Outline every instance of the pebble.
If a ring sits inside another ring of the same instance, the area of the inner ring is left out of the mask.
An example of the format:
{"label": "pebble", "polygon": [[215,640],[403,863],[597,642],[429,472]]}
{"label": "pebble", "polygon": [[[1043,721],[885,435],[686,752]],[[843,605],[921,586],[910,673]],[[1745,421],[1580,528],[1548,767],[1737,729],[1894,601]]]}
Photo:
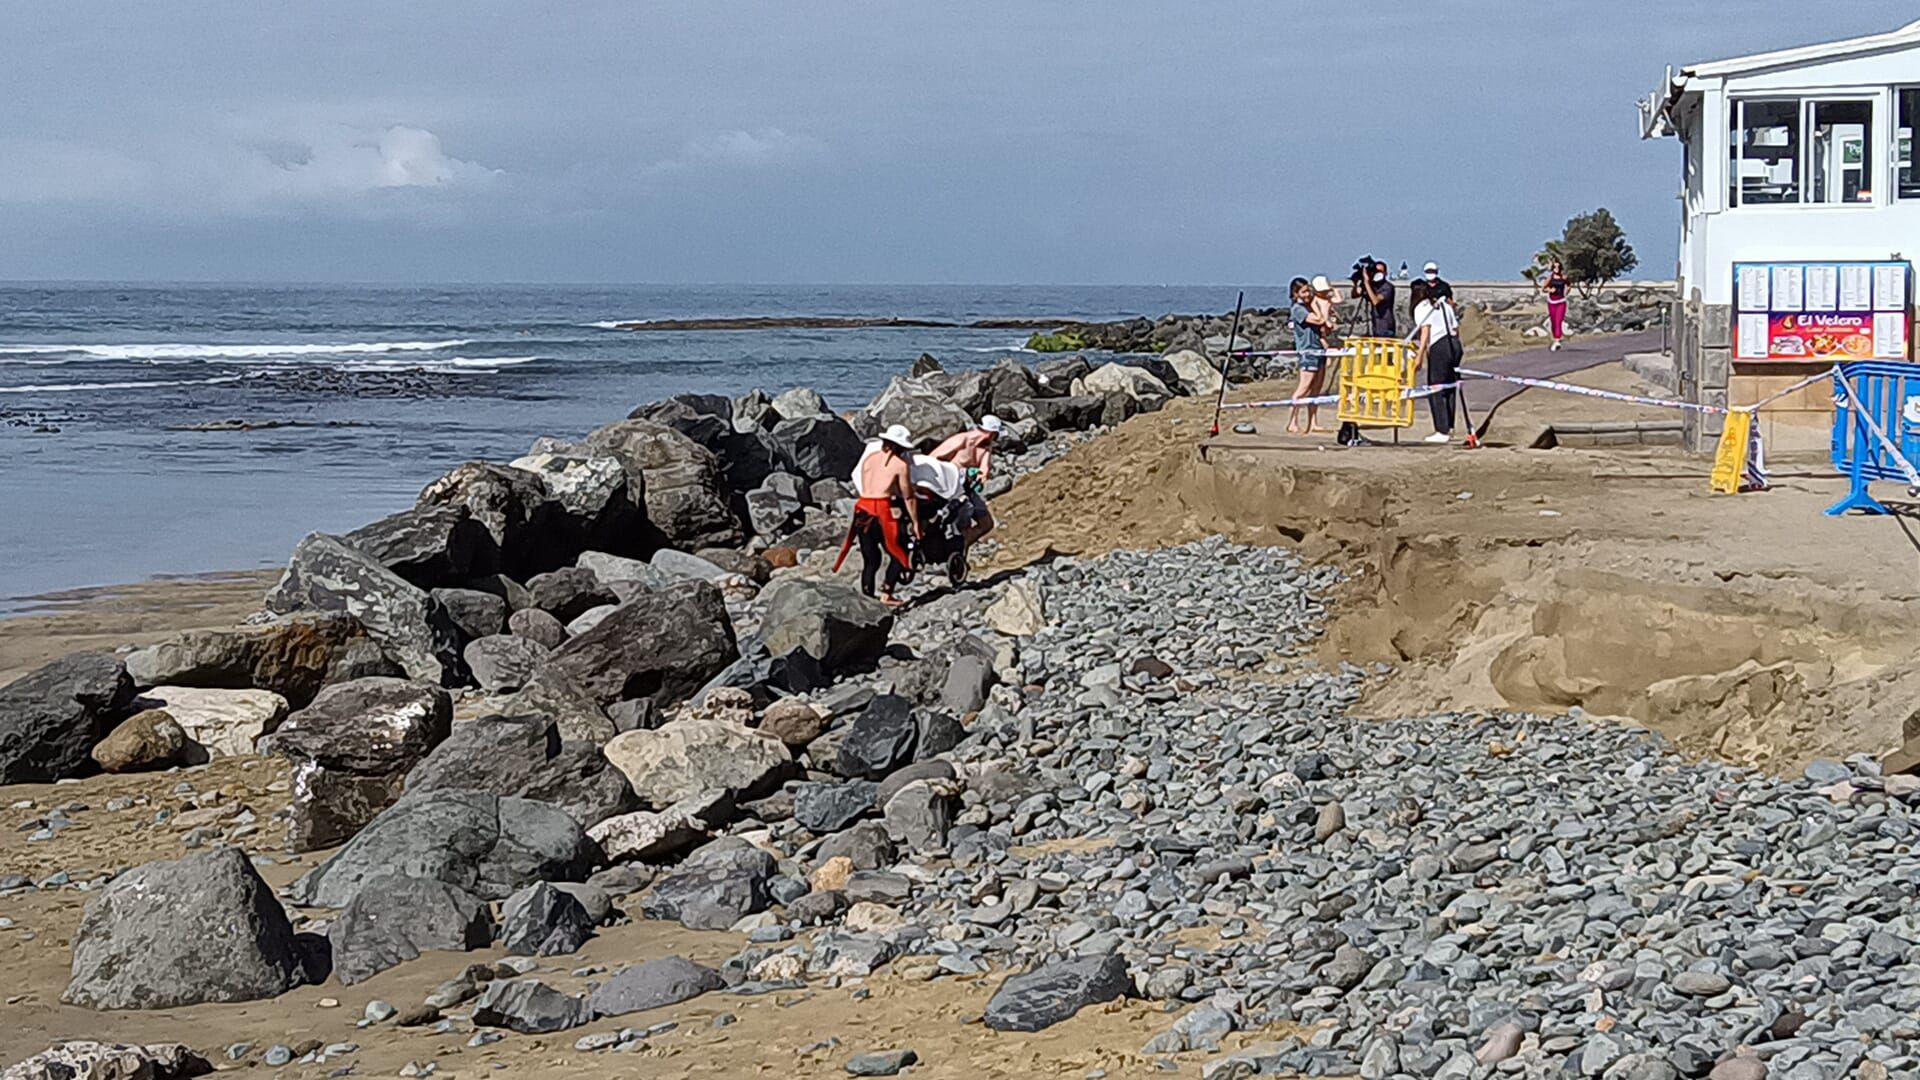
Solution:
{"label": "pebble", "polygon": [[856,1076],[894,1076],[903,1069],[918,1062],[918,1055],[911,1048],[898,1050],[878,1051],[859,1054],[848,1060],[845,1067],[847,1073]]}
{"label": "pebble", "polygon": [[[969,777],[942,862],[906,853],[884,872],[905,880],[880,898],[927,942],[892,961],[900,978],[943,978],[981,963],[1018,970],[1076,956],[1120,955],[1140,995],[1250,1031],[1280,1023],[1315,1031],[1310,1041],[1224,1052],[1207,1067],[1253,1061],[1242,1072],[1473,1078],[1489,1072],[1647,1080],[1698,1074],[1796,1006],[1821,1023],[1767,1045],[1775,1076],[1850,1076],[1862,1055],[1894,1065],[1920,1064],[1920,1026],[1897,1018],[1919,1013],[1920,915],[1905,904],[1920,876],[1902,857],[1920,836],[1920,784],[1892,789],[1851,762],[1820,765],[1792,782],[1678,756],[1657,734],[1569,715],[1454,713],[1355,723],[1349,715],[1376,668],[1293,662],[1315,650],[1340,574],[1279,549],[1238,547],[1216,538],[1174,549],[1058,559],[1022,575],[1045,601],[1046,627],[1016,640],[966,742],[946,755]],[[893,637],[921,655],[950,655],[996,592],[931,598],[899,614]],[[890,689],[911,672],[890,662],[837,688]],[[775,843],[807,841],[797,823],[771,823]],[[1837,804],[1820,791],[1830,781],[1856,785],[1855,797]]]}

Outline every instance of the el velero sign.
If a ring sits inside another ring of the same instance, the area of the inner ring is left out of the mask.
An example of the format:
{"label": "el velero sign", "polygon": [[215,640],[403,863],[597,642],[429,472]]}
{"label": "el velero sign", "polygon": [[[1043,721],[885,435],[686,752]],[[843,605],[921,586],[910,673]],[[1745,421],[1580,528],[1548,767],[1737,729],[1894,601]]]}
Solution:
{"label": "el velero sign", "polygon": [[1909,358],[1912,315],[1912,268],[1907,262],[1813,261],[1805,262],[1735,262],[1734,360],[1742,361],[1835,361]]}

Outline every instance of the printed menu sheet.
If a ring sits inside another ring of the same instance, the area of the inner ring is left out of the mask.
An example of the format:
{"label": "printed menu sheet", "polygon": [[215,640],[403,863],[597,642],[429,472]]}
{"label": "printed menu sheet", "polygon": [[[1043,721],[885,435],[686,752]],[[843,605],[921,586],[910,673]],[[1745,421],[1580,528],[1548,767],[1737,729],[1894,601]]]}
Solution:
{"label": "printed menu sheet", "polygon": [[1770,295],[1769,268],[1763,265],[1750,265],[1739,268],[1738,280],[1739,310],[1764,312],[1769,309]]}
{"label": "printed menu sheet", "polygon": [[1874,356],[1878,358],[1903,359],[1907,354],[1906,329],[1906,316],[1904,312],[1879,312],[1874,315],[1873,326]]}
{"label": "printed menu sheet", "polygon": [[1804,275],[1802,266],[1776,265],[1773,269],[1772,291],[1773,295],[1771,310],[1778,312],[1804,310],[1803,289]]}
{"label": "printed menu sheet", "polygon": [[1865,265],[1843,265],[1839,269],[1839,287],[1838,306],[1840,310],[1855,311],[1871,310],[1872,267]]}
{"label": "printed menu sheet", "polygon": [[1765,360],[1769,358],[1769,316],[1764,313],[1739,313],[1736,338],[1737,344],[1736,358],[1744,360]]}
{"label": "printed menu sheet", "polygon": [[1873,268],[1874,288],[1874,311],[1903,311],[1906,304],[1906,270],[1904,266],[1896,265],[1878,265]]}
{"label": "printed menu sheet", "polygon": [[1805,311],[1835,311],[1838,292],[1838,268],[1833,265],[1810,265],[1805,268]]}

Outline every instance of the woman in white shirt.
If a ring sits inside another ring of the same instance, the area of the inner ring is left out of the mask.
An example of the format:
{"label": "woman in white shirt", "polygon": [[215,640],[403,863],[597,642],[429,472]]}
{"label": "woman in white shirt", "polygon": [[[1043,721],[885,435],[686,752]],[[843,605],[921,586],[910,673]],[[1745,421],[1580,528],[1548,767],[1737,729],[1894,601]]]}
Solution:
{"label": "woman in white shirt", "polygon": [[[1459,323],[1451,302],[1443,297],[1429,297],[1425,282],[1415,281],[1410,289],[1410,299],[1414,305],[1415,330],[1413,336],[1417,346],[1416,368],[1425,366],[1428,386],[1456,383],[1463,350],[1458,333]],[[1450,389],[1428,396],[1435,432],[1424,441],[1439,444],[1450,442],[1454,423],[1456,389]]]}

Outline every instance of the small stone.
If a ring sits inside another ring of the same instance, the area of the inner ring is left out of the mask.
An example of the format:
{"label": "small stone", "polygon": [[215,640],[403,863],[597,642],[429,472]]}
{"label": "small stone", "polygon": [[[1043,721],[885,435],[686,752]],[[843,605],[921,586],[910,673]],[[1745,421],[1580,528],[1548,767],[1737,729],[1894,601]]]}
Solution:
{"label": "small stone", "polygon": [[848,1074],[856,1076],[893,1076],[905,1068],[918,1062],[916,1051],[909,1049],[894,1050],[870,1052],[857,1055],[847,1061],[845,1068]]}

